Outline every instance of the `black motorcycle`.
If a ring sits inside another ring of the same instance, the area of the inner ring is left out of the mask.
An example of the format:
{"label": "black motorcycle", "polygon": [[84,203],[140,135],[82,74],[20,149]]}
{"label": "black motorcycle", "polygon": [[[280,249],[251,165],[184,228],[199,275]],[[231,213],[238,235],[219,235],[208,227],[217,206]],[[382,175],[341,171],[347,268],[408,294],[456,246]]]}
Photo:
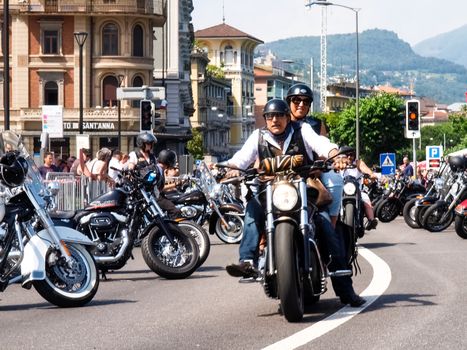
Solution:
{"label": "black motorcycle", "polygon": [[389,222],[394,220],[398,215],[402,214],[402,211],[406,202],[414,198],[418,195],[425,194],[426,188],[417,180],[412,180],[407,177],[400,177],[395,179],[395,182],[389,194],[377,206],[375,213],[381,222]]}
{"label": "black motorcycle", "polygon": [[199,266],[199,250],[196,242],[188,230],[199,229],[195,223],[171,221],[162,211],[155,199],[156,186],[159,172],[155,169],[147,169],[143,175],[138,169],[121,171],[121,185],[114,189],[96,198],[83,209],[76,212],[66,213],[50,213],[57,225],[64,225],[75,228],[86,235],[95,243],[95,247],[92,251],[98,267],[104,273],[109,270],[116,270],[122,268],[131,256],[135,240],[141,240],[142,255],[147,265],[157,274],[168,279],[176,279],[189,277]]}
{"label": "black motorcycle", "polygon": [[331,276],[340,276],[351,275],[350,262],[356,255],[356,237],[346,242],[354,248],[348,247],[347,252],[352,251],[349,261],[349,270],[341,270],[333,272],[329,272],[327,267],[330,261],[320,253],[321,240],[315,224],[315,218],[318,214],[318,209],[315,204],[319,194],[318,190],[306,185],[306,178],[311,170],[317,170],[326,171],[331,169],[327,161],[316,160],[311,166],[302,166],[303,156],[299,155],[285,155],[272,158],[263,159],[262,166],[263,171],[257,172],[253,169],[248,170],[236,169],[244,172],[245,184],[250,187],[260,185],[257,194],[260,198],[264,198],[266,214],[265,230],[260,246],[260,256],[259,263],[260,277],[256,280],[262,283],[265,293],[268,297],[280,299],[281,310],[286,319],[290,322],[298,322],[303,318],[305,301],[310,304],[318,301],[321,295],[326,291],[327,278]]}
{"label": "black motorcycle", "polygon": [[200,225],[208,224],[208,230],[211,235],[216,234],[219,239],[226,243],[237,243],[241,241],[243,230],[244,208],[242,203],[234,198],[226,181],[219,183],[203,161],[198,168],[198,176],[185,176],[183,179],[183,184],[179,190],[166,193],[165,197],[173,202],[180,210],[182,217],[193,221]]}

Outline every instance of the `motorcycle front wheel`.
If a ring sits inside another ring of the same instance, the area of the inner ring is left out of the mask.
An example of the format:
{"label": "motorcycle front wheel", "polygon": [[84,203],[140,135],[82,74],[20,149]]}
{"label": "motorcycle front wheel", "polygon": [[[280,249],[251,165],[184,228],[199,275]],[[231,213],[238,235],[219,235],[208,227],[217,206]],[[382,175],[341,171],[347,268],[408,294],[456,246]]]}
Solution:
{"label": "motorcycle front wheel", "polygon": [[199,254],[198,245],[193,237],[187,233],[183,232],[175,226],[173,227],[168,227],[172,236],[174,244],[171,244],[169,240],[162,230],[158,226],[154,226],[143,240],[141,244],[142,254],[145,261],[149,268],[160,276],[169,279],[182,279],[191,275],[198,268]]}
{"label": "motorcycle front wheel", "polygon": [[46,276],[44,280],[39,280],[33,281],[34,287],[41,296],[48,301],[53,304],[60,307],[77,307],[85,305],[92,300],[98,289],[99,283],[98,271],[92,256],[82,245],[72,243],[68,243],[67,247],[72,257],[72,263],[68,264],[64,258],[60,257],[57,250],[50,249],[45,260],[46,264],[45,268]]}
{"label": "motorcycle front wheel", "polygon": [[378,216],[377,216],[380,221],[386,223],[392,221],[399,215],[401,207],[400,208],[400,203],[398,200],[390,199],[386,199],[379,205],[378,212]]}
{"label": "motorcycle front wheel", "polygon": [[275,260],[277,272],[277,277],[278,293],[280,300],[281,309],[288,322],[298,322],[303,318],[304,310],[304,289],[303,282],[300,271],[300,258],[298,250],[299,248],[294,239],[294,226],[286,222],[281,222],[276,227],[274,248],[275,250]]}
{"label": "motorcycle front wheel", "polygon": [[202,265],[206,260],[209,256],[211,244],[210,241],[209,236],[203,227],[191,221],[179,221],[178,224],[179,228],[184,232],[191,235],[195,240],[198,246],[199,250],[199,256],[198,267]]}
{"label": "motorcycle front wheel", "polygon": [[455,230],[458,236],[464,239],[467,239],[467,216],[463,215],[456,215],[455,222]]}
{"label": "motorcycle front wheel", "polygon": [[225,243],[231,244],[235,244],[240,242],[242,238],[243,234],[244,221],[243,218],[242,213],[224,213],[223,216],[228,225],[228,226],[225,225],[220,217],[217,217],[215,225],[215,233],[219,239]]}
{"label": "motorcycle front wheel", "polygon": [[404,220],[408,226],[415,229],[416,228],[420,228],[420,226],[418,222],[417,223],[416,215],[417,207],[415,206],[416,202],[419,199],[415,198],[414,198],[405,203],[403,210],[403,214]]}
{"label": "motorcycle front wheel", "polygon": [[[454,219],[454,214],[453,210],[448,211],[448,203],[444,202],[438,202],[429,207],[423,217],[423,227],[431,232],[440,232],[444,230],[449,227]],[[443,220],[442,218],[445,213],[447,214]]]}

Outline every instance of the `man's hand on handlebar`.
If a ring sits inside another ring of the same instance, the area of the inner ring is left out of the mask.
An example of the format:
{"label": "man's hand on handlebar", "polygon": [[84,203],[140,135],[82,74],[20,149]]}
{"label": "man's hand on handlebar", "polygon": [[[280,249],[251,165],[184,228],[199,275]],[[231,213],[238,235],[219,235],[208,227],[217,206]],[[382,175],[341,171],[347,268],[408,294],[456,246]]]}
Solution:
{"label": "man's hand on handlebar", "polygon": [[228,170],[225,175],[225,178],[229,178],[238,177],[240,176],[240,172],[239,170],[231,169],[232,170]]}

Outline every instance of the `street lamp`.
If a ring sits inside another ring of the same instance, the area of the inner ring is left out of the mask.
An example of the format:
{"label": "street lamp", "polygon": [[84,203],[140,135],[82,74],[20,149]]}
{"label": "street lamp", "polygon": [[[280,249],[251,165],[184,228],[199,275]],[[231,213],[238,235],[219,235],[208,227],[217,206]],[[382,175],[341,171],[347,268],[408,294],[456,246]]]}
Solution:
{"label": "street lamp", "polygon": [[356,27],[356,159],[359,159],[360,151],[360,142],[359,138],[360,133],[359,118],[359,61],[359,41],[358,12],[361,10],[358,8],[354,8],[347,6],[326,1],[327,0],[319,0],[313,1],[304,6],[311,7],[312,5],[329,6],[335,6],[345,8],[350,10],[355,13]]}
{"label": "street lamp", "polygon": [[[121,100],[119,99],[117,99],[118,127],[118,149],[121,150]],[[118,75],[117,77],[118,83],[118,87],[120,88],[122,84],[124,79],[124,75]]]}
{"label": "street lamp", "polygon": [[89,33],[85,32],[74,32],[74,36],[76,41],[79,46],[79,134],[83,134],[83,47],[87,37]]}

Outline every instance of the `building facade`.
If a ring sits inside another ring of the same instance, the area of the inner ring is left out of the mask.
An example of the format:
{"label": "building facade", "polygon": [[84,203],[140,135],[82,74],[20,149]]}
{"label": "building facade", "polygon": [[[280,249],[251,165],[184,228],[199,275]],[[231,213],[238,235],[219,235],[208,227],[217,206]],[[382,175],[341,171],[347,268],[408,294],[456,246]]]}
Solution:
{"label": "building facade", "polygon": [[245,141],[255,128],[254,107],[255,103],[254,92],[254,51],[257,45],[264,42],[227,24],[223,23],[212,27],[196,31],[195,36],[198,46],[207,53],[209,59],[211,64],[221,68],[224,72],[226,79],[231,81],[231,97],[232,107],[230,129],[230,154],[239,150]]}
{"label": "building facade", "polygon": [[[64,156],[77,154],[76,136],[80,134],[80,109],[83,113],[82,133],[89,136],[91,150],[95,153],[101,147],[121,148],[125,152],[133,149],[135,137],[139,132],[139,101],[122,100],[119,110],[116,95],[117,87],[153,85],[153,28],[164,26],[166,19],[166,0],[103,0],[99,1],[73,0],[64,2],[49,0],[19,0],[10,2],[10,104],[10,129],[15,130],[23,135],[26,145],[37,154],[40,146],[39,141],[42,130],[42,105],[63,106],[63,137],[50,139],[50,150]],[[82,49],[75,38],[76,32],[87,33]],[[82,105],[79,96],[80,87],[83,91]],[[80,86],[80,74],[84,83]],[[80,72],[80,57],[83,68]]]}

